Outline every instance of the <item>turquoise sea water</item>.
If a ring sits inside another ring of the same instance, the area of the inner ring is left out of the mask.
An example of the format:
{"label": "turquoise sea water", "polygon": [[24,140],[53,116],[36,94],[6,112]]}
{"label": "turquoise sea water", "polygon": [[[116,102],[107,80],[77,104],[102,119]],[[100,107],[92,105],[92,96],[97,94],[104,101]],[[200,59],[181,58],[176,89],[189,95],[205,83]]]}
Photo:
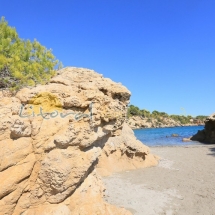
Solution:
{"label": "turquoise sea water", "polygon": [[[188,127],[184,127],[164,128],[150,128],[134,130],[135,136],[142,142],[146,145],[151,146],[164,146],[183,145],[193,145],[202,144],[200,143],[195,141],[187,142],[183,142],[182,140],[183,138],[187,138],[196,134],[198,130],[202,130],[205,126],[186,126]],[[178,137],[171,137],[172,134],[177,134],[180,136]]]}

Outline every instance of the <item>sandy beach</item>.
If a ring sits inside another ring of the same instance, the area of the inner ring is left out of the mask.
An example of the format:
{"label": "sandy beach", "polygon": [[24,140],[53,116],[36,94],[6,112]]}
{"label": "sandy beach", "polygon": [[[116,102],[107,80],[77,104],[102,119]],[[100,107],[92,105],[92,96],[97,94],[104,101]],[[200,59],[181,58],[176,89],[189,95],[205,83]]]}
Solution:
{"label": "sandy beach", "polygon": [[198,145],[196,146],[192,146],[156,147],[152,147],[151,152],[157,155],[161,158],[158,166],[154,167],[129,171],[114,174],[108,177],[103,178],[106,190],[105,200],[110,203],[127,209],[136,215],[194,215],[198,214],[203,215],[215,215],[215,145]]}

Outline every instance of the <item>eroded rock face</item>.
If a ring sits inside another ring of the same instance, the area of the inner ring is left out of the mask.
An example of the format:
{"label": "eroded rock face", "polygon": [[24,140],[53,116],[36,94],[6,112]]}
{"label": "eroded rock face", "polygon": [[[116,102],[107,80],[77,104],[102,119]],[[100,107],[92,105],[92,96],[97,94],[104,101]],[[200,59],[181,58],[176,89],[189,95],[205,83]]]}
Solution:
{"label": "eroded rock face", "polygon": [[191,136],[191,140],[196,141],[202,142],[204,143],[215,144],[215,113],[213,114],[206,119],[205,124],[205,128],[203,130],[199,130],[197,134],[195,134],[192,138]]}
{"label": "eroded rock face", "polygon": [[157,165],[158,161],[158,158],[150,153],[150,151],[148,147],[144,145],[138,140],[136,138],[131,128],[125,123],[119,136],[111,137],[109,138],[102,151],[97,167],[98,172],[103,176],[107,176],[114,172],[116,172],[134,169]]}
{"label": "eroded rock face", "polygon": [[[0,94],[0,179],[1,183],[0,190],[0,215],[34,215],[51,214],[55,215],[86,214],[117,214],[126,215],[131,214],[124,209],[117,208],[106,203],[102,198],[104,189],[99,176],[95,169],[101,172],[110,174],[111,172],[148,166],[155,165],[157,161],[155,157],[149,153],[149,149],[136,139],[132,131],[125,123],[125,117],[130,96],[130,92],[123,86],[114,82],[91,70],[79,68],[64,68],[46,85],[23,89],[18,92],[15,97],[10,97]],[[111,169],[111,163],[118,161],[118,165]]]}

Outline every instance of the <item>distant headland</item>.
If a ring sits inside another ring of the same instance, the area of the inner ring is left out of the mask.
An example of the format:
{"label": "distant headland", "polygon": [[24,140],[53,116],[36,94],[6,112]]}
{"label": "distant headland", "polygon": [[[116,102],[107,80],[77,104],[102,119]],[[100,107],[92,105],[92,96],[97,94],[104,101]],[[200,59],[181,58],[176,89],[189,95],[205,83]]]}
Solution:
{"label": "distant headland", "polygon": [[186,115],[168,115],[168,114],[164,112],[160,112],[156,110],[155,110],[151,112],[147,110],[143,109],[139,109],[137,106],[131,105],[128,108],[128,123],[132,129],[147,128],[155,128],[170,127],[189,126],[200,125],[204,125],[204,121],[206,120],[207,116],[200,115],[200,116],[193,117],[189,115],[185,116]]}

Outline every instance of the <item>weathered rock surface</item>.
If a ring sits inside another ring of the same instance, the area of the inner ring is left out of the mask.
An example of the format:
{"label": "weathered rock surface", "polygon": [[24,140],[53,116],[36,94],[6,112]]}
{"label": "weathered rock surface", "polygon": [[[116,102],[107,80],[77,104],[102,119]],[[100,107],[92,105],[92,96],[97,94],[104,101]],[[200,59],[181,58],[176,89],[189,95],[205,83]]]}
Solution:
{"label": "weathered rock surface", "polygon": [[205,128],[203,130],[199,130],[197,134],[195,134],[192,138],[191,136],[191,140],[196,141],[202,142],[204,143],[215,144],[215,113],[213,114],[206,119],[205,124]]}
{"label": "weathered rock surface", "polygon": [[103,200],[104,187],[101,183],[100,177],[96,171],[100,172],[104,175],[112,172],[149,166],[157,164],[157,158],[149,153],[149,149],[136,139],[132,131],[125,123],[125,117],[131,93],[122,85],[114,82],[91,70],[79,68],[64,68],[46,85],[39,85],[33,88],[25,88],[21,90],[13,97],[0,94],[0,179],[1,183],[0,190],[0,215],[41,215],[45,214],[58,215],[76,215],[107,214],[126,215],[131,214],[124,209],[110,205]]}
{"label": "weathered rock surface", "polygon": [[190,142],[191,141],[191,137],[187,138],[183,138],[182,141],[185,142]]}
{"label": "weathered rock surface", "polygon": [[172,134],[171,137],[179,137],[179,135],[177,134]]}
{"label": "weathered rock surface", "polygon": [[100,175],[105,176],[109,175],[114,172],[118,172],[121,171],[134,169],[157,165],[158,161],[157,162],[158,158],[150,153],[150,151],[148,147],[144,145],[140,141],[136,139],[132,130],[127,124],[124,124],[120,135],[114,137],[110,137],[104,147],[97,166]]}

